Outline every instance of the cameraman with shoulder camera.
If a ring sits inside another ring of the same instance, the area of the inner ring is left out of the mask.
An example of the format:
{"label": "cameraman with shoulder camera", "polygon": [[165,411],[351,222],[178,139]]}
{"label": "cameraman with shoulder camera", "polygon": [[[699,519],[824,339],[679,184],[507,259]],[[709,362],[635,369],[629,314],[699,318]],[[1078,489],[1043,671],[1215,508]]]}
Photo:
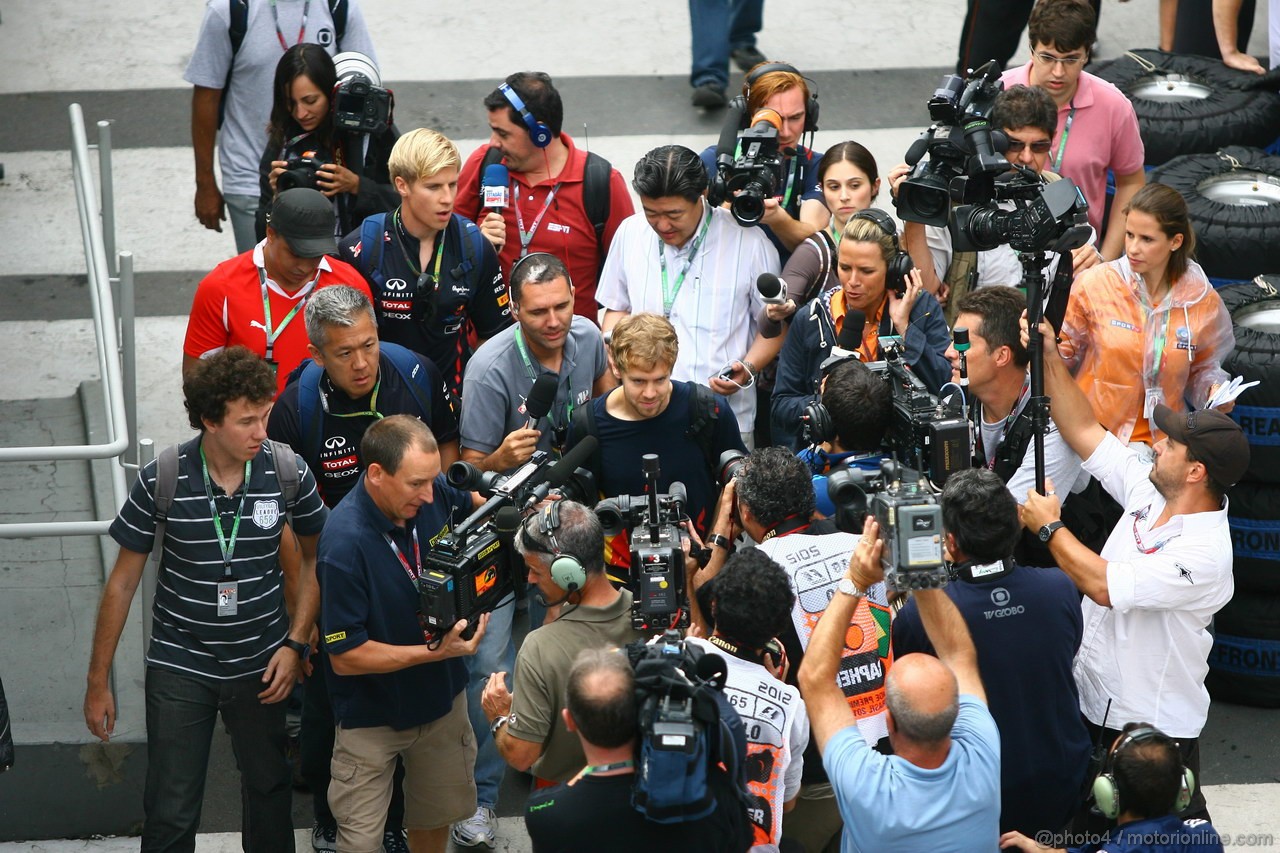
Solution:
{"label": "cameraman with shoulder camera", "polygon": [[738,227],[728,211],[710,205],[705,197],[708,180],[695,152],[682,146],[668,145],[650,151],[636,164],[633,185],[641,200],[642,213],[626,219],[618,229],[600,278],[597,298],[606,309],[602,326],[607,333],[626,315],[643,311],[662,315],[676,328],[679,338],[686,343],[685,359],[673,366],[675,379],[708,384],[714,392],[728,397],[745,442],[750,442],[757,416],[757,375],[774,360],[783,339],[767,339],[757,330],[757,318],[764,304],[755,283],[762,272],[776,275],[780,269],[777,253],[760,232]]}
{"label": "cameraman with shoulder camera", "polygon": [[338,826],[337,848],[346,851],[373,851],[381,846],[397,756],[404,760],[405,821],[412,850],[444,852],[451,823],[470,817],[476,809],[476,788],[471,771],[477,754],[467,713],[467,666],[461,658],[475,653],[490,617],[481,614],[476,632],[469,640],[461,636],[468,623],[462,619],[443,637],[429,637],[424,629],[418,582],[423,573],[424,553],[472,507],[471,496],[451,487],[443,476],[436,441],[429,428],[412,415],[394,415],[372,425],[361,439],[361,455],[367,467],[356,485],[334,510],[320,538],[317,566],[321,592],[321,633],[327,669],[325,674],[336,723],[329,802]]}
{"label": "cameraman with shoulder camera", "polygon": [[744,810],[726,773],[710,773],[707,785],[716,789],[716,808],[704,819],[663,824],[649,820],[632,805],[640,724],[634,670],[625,652],[616,649],[588,648],[577,654],[566,680],[564,708],[559,712],[567,730],[577,737],[588,765],[567,782],[530,793],[524,822],[535,853],[594,853],[606,847],[612,853],[652,853],[656,851],[697,851],[701,853],[744,853],[750,834]]}
{"label": "cameraman with shoulder camera", "polygon": [[[1023,292],[1006,286],[973,291],[959,300],[956,328],[968,330],[968,349],[961,355],[962,344],[955,344],[946,352],[954,368],[953,380],[960,381],[962,365],[972,397],[970,415],[974,428],[974,464],[994,471],[1019,504],[1035,484],[1034,428],[1030,400],[1029,354],[1020,341],[1019,321],[1027,305]],[[1081,466],[1081,462],[1051,423],[1044,440],[1045,474],[1064,490],[1063,519],[1074,534],[1091,548],[1101,547],[1106,533],[1101,513],[1100,495]],[[1052,554],[1033,531],[1025,532],[1015,553],[1022,566],[1057,567]]]}
{"label": "cameraman with shoulder camera", "polygon": [[557,620],[529,633],[519,651],[510,691],[506,685],[506,672],[494,672],[484,687],[481,703],[498,751],[512,768],[535,775],[537,787],[570,779],[587,764],[581,745],[562,717],[566,683],[575,657],[583,648],[616,648],[638,639],[631,622],[631,592],[614,588],[605,572],[603,530],[593,510],[570,500],[551,500],[523,521],[514,539],[515,550],[524,557],[529,583],[546,606],[564,605]]}
{"label": "cameraman with shoulder camera", "polygon": [[[947,319],[954,325],[957,302],[966,292],[994,285],[1017,286],[1023,279],[1022,267],[1017,254],[1007,243],[979,252],[954,251],[950,228],[905,221],[902,240],[922,273],[925,287],[948,306]],[[1051,142],[1056,127],[1056,108],[1050,95],[1041,88],[1016,85],[1003,91],[996,97],[990,119],[992,127],[1001,128],[1010,142],[1005,156],[1011,165],[1030,169],[1045,182],[1056,181],[1060,177],[1048,170]],[[1089,243],[1072,251],[1072,277],[1102,261],[1091,236]],[[911,169],[904,164],[892,170],[888,177],[894,194]],[[1044,269],[1047,282],[1054,282],[1061,256],[1053,255]],[[1013,210],[1014,202],[1001,202],[1001,210]]]}
{"label": "cameraman with shoulder camera", "polygon": [[694,382],[673,381],[672,374],[681,345],[673,325],[660,316],[645,313],[626,316],[615,327],[609,344],[610,366],[620,386],[574,411],[568,442],[570,448],[591,434],[600,442],[590,462],[602,497],[642,494],[646,485],[642,463],[644,454],[659,454],[661,467],[658,489],[665,493],[672,482],[678,480],[687,487],[686,513],[699,532],[705,531],[715,506],[717,461],[727,449],[747,453],[725,398]]}
{"label": "cameraman with shoulder camera", "polygon": [[[1062,572],[1027,568],[1012,556],[1021,530],[1015,500],[994,472],[972,468],[949,476],[941,497],[943,527],[955,577],[945,591],[965,619],[977,651],[979,668],[989,692],[989,708],[1001,734],[1001,831],[1018,830],[1034,837],[1039,832],[1056,832],[1066,825],[1079,802],[1090,751],[1089,738],[1078,711],[1079,699],[1071,668],[1082,634],[1082,621],[1075,587]],[[892,639],[895,655],[934,651],[922,627],[919,609],[914,599],[908,601],[893,621]]]}
{"label": "cameraman with shoulder camera", "polygon": [[260,194],[254,227],[259,240],[265,233],[265,214],[275,193],[298,185],[318,189],[334,202],[339,236],[347,234],[369,215],[394,209],[399,199],[388,171],[388,158],[399,133],[392,122],[390,92],[381,88],[378,70],[368,57],[354,53],[340,54],[336,63],[320,45],[301,43],[287,50],[276,67],[272,110],[267,142],[259,164]]}
{"label": "cameraman with shoulder camera", "polygon": [[861,625],[868,590],[883,579],[881,528],[871,515],[835,593],[813,632],[798,680],[809,711],[812,737],[817,741],[845,823],[844,851],[917,850],[962,853],[993,848],[998,837],[1001,736],[987,708],[977,654],[962,616],[942,589],[922,589],[915,593],[925,630],[938,653],[937,659],[918,653],[897,658],[885,680],[886,724],[894,755],[883,755],[870,747],[839,684],[850,673],[843,659],[852,625]]}
{"label": "cameraman with shoulder camera", "polygon": [[767,121],[776,129],[777,170],[769,179],[772,191],[755,201],[758,224],[777,250],[783,263],[807,237],[826,226],[830,215],[825,205],[817,172],[822,153],[800,144],[802,134],[817,132],[818,99],[799,70],[784,62],[762,62],[747,72],[740,97],[732,100],[719,145],[706,148],[700,156],[709,181],[721,187],[726,194],[724,201],[732,202],[730,186],[725,186],[728,176],[721,173],[728,166],[723,160],[734,161],[739,133]]}
{"label": "cameraman with shoulder camera", "polygon": [[[798,666],[808,651],[815,625],[825,611],[858,539],[856,534],[836,530],[830,521],[813,521],[814,500],[808,467],[785,449],[774,447],[755,451],[741,463],[723,491],[713,532],[708,538],[713,554],[706,568],[694,576],[693,587],[700,590],[699,603],[706,599],[701,587],[715,584],[740,530],[760,545],[755,546],[784,569],[796,594],[788,622],[779,637],[791,666],[784,678],[794,685]],[[861,608],[844,648],[839,677],[832,675],[869,747],[885,749],[885,676],[893,659],[889,641],[890,612],[884,583],[875,583],[867,590],[868,606]],[[794,813],[787,818],[783,834],[819,851],[840,832],[841,820],[815,742],[811,740],[804,767],[803,786]],[[713,614],[704,614],[709,624]]]}

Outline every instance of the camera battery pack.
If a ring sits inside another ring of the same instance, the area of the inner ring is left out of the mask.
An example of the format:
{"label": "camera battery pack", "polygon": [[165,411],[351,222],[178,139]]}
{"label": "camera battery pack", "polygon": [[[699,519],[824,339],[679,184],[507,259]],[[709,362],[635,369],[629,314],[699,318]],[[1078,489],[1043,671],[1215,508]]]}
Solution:
{"label": "camera battery pack", "polygon": [[448,630],[458,621],[454,592],[454,578],[448,573],[429,569],[423,571],[419,578],[420,603],[424,622],[428,628],[437,631]]}

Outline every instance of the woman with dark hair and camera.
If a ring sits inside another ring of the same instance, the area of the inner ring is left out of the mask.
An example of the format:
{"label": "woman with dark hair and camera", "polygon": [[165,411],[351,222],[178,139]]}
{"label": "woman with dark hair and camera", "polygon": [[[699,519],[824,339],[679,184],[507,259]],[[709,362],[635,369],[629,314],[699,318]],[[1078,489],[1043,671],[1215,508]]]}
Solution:
{"label": "woman with dark hair and camera", "polygon": [[[1196,241],[1184,198],[1173,188],[1153,182],[1139,190],[1124,209],[1124,254],[1119,258],[1085,271],[1074,283],[1062,325],[1060,349],[1103,426],[1125,442],[1154,444],[1152,417],[1156,405],[1163,403],[1176,411],[1204,407],[1218,385],[1229,378],[1220,363],[1235,348],[1231,317],[1199,264],[1191,259]],[[1219,408],[1229,412],[1231,403]]]}
{"label": "woman with dark hair and camera", "polygon": [[[302,42],[288,49],[277,65],[273,87],[274,96],[268,129],[268,141],[260,162],[260,201],[255,228],[259,241],[265,236],[266,214],[276,193],[297,186],[316,188],[334,202],[339,237],[358,227],[366,216],[395,209],[400,200],[388,173],[388,158],[399,133],[388,115],[386,125],[372,133],[339,130],[335,122],[335,96],[339,76],[334,61],[320,45]],[[377,72],[370,61],[357,54],[341,54],[339,58],[359,63],[364,58],[360,71],[377,86]]]}
{"label": "woman with dark hair and camera", "polygon": [[775,337],[783,332],[783,323],[816,296],[838,285],[836,253],[845,225],[854,214],[869,207],[879,194],[880,182],[877,164],[871,152],[859,143],[849,140],[838,144],[827,150],[818,165],[818,180],[830,218],[825,228],[807,237],[790,256],[780,276],[785,288],[785,300],[781,303],[769,304],[759,313],[758,324],[764,337]]}
{"label": "woman with dark hair and camera", "polygon": [[903,360],[934,395],[951,376],[951,368],[944,355],[951,339],[938,301],[924,287],[920,271],[912,266],[909,256],[901,249],[893,220],[881,210],[870,208],[850,216],[842,232],[837,255],[838,287],[828,289],[795,315],[781,351],[771,409],[774,444],[796,447],[804,405],[815,399],[823,362],[837,348],[856,354],[864,363],[883,359],[880,337],[900,336]]}

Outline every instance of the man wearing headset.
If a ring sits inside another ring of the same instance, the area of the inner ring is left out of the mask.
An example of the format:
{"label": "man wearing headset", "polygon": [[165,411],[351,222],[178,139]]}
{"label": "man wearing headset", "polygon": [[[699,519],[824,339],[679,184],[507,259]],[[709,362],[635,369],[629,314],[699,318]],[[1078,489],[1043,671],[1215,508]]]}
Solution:
{"label": "man wearing headset", "polygon": [[[777,196],[764,201],[764,214],[759,224],[778,250],[783,264],[802,241],[826,225],[830,215],[826,208],[817,176],[817,169],[822,153],[800,144],[802,135],[817,132],[818,98],[798,70],[784,62],[766,62],[755,66],[746,75],[741,97],[732,100],[727,121],[741,129],[751,126],[760,110],[772,110],[777,116],[779,152],[783,155],[782,182],[777,188]],[[710,181],[717,177],[717,146],[710,146],[700,155]]]}
{"label": "man wearing headset", "polygon": [[[578,148],[570,136],[561,132],[564,106],[550,76],[543,72],[515,72],[484,99],[492,137],[467,158],[458,181],[457,212],[477,223],[499,254],[502,269],[509,273],[517,260],[532,252],[547,252],[563,259],[575,284],[575,313],[597,322],[595,295],[597,278],[618,225],[634,211],[624,178],[603,158]],[[508,200],[504,205],[482,204],[481,181],[488,165],[503,162],[509,175]],[[593,210],[598,199],[600,210]]]}
{"label": "man wearing headset", "polygon": [[640,637],[631,624],[631,592],[614,588],[605,573],[603,531],[593,510],[569,500],[552,500],[525,520],[514,539],[516,551],[523,556],[528,572],[528,580],[548,606],[563,605],[558,620],[529,633],[517,656],[512,688],[508,691],[505,672],[495,672],[484,688],[481,702],[499,752],[511,767],[534,774],[538,787],[570,779],[585,766],[585,756],[577,736],[567,728],[562,713],[567,679],[577,654],[586,647],[618,648]]}
{"label": "man wearing headset", "polygon": [[[1093,796],[1103,813],[1117,819],[1117,825],[1108,835],[1105,842],[1089,841],[1081,846],[1070,848],[1071,853],[1136,853],[1143,850],[1152,853],[1222,853],[1223,844],[1215,828],[1207,820],[1193,819],[1184,821],[1176,814],[1185,807],[1196,785],[1195,775],[1183,763],[1178,743],[1148,723],[1128,723],[1115,739],[1108,753],[1103,771],[1093,783]],[[1035,840],[1014,830],[1001,835],[1000,848],[1045,853],[1049,833],[1040,833]],[[1067,853],[1061,848],[1054,848],[1051,853]]]}

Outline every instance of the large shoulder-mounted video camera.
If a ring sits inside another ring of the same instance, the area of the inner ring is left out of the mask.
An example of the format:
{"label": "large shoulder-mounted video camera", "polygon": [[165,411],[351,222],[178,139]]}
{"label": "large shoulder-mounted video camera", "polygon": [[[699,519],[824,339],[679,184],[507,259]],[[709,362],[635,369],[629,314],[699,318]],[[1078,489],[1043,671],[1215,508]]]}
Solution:
{"label": "large shoulder-mounted video camera", "polygon": [[716,171],[711,180],[708,196],[709,203],[716,207],[728,199],[732,215],[741,226],[756,225],[764,215],[764,200],[776,196],[783,180],[783,153],[779,147],[779,132],[783,120],[774,109],[764,108],[756,111],[745,129],[738,130],[736,123],[727,123],[716,149]]}
{"label": "large shoulder-mounted video camera", "polygon": [[424,567],[419,579],[420,605],[426,631],[440,638],[462,619],[469,621],[462,638],[469,639],[477,628],[476,616],[492,610],[515,589],[510,561],[511,541],[524,516],[556,488],[575,501],[589,500],[595,494],[594,477],[582,466],[597,447],[595,437],[587,436],[553,466],[548,452],[536,451],[527,463],[509,475],[481,471],[468,463],[455,461],[446,474],[451,485],[466,491],[477,491],[489,500],[435,543],[424,558]]}
{"label": "large shoulder-mounted video camera", "polygon": [[381,87],[378,69],[369,57],[357,52],[344,52],[333,57],[338,81],[331,100],[335,125],[339,130],[362,133],[378,133],[390,127],[393,120],[394,98],[392,91]]}
{"label": "large shoulder-mounted video camera", "polygon": [[633,597],[631,616],[633,627],[639,630],[689,627],[690,621],[680,523],[686,519],[687,492],[682,482],[671,482],[667,495],[658,493],[659,459],[658,454],[646,454],[641,457],[646,491],[640,496],[620,496],[600,501],[595,508],[606,538],[628,531],[631,549],[628,585]]}

